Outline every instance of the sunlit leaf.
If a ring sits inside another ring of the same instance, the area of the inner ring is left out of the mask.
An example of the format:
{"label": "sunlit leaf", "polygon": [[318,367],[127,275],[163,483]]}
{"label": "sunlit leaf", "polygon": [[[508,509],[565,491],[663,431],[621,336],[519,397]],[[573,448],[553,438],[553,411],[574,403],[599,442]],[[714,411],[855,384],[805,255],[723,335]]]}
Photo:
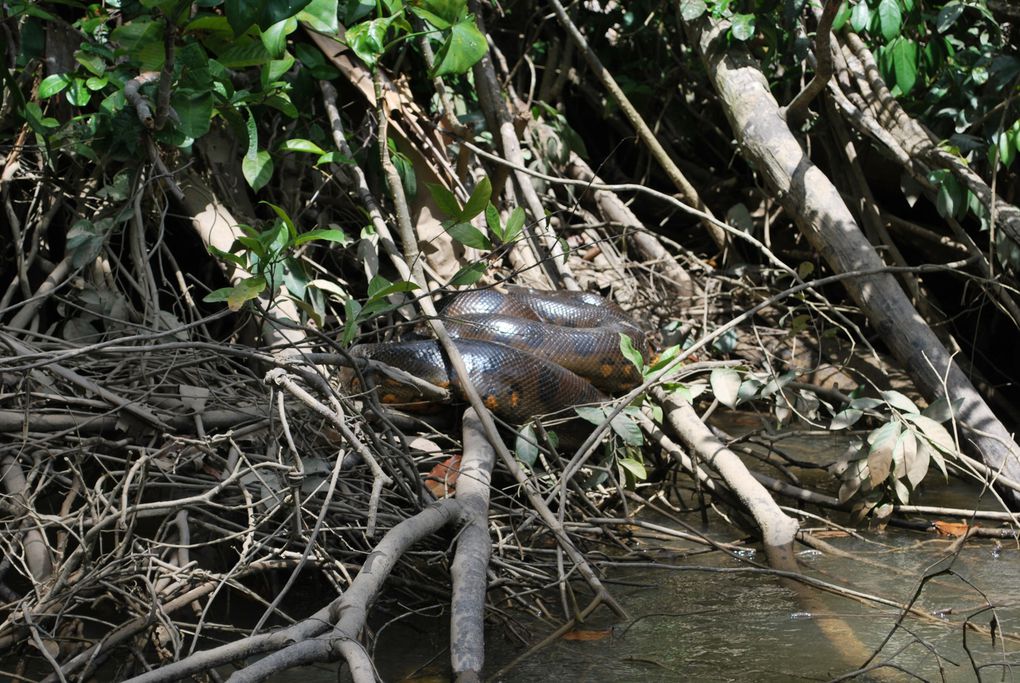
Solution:
{"label": "sunlit leaf", "polygon": [[507,219],[504,233],[502,239],[504,243],[512,243],[522,231],[525,220],[525,213],[523,207],[517,206],[512,211]]}
{"label": "sunlit leaf", "polygon": [[338,14],[338,0],[311,0],[297,16],[298,20],[308,24],[316,31],[329,35],[335,35],[339,29]]}
{"label": "sunlit leaf", "polygon": [[744,14],[732,14],[731,21],[731,30],[733,38],[739,41],[745,41],[749,40],[754,36],[755,30],[755,15],[750,13]]}
{"label": "sunlit leaf", "polygon": [[906,477],[912,488],[916,489],[927,474],[930,464],[930,451],[926,444],[918,441],[912,432],[906,431],[901,435],[906,473]]}
{"label": "sunlit leaf", "polygon": [[647,477],[647,471],[643,463],[633,458],[621,458],[616,462],[633,475],[638,481],[644,481]]}
{"label": "sunlit leaf", "polygon": [[515,451],[518,460],[530,468],[537,460],[539,452],[537,445],[537,441],[534,429],[530,423],[521,428],[516,437]]}
{"label": "sunlit leaf", "polygon": [[680,0],[680,8],[681,16],[684,21],[693,21],[701,16],[705,13],[707,8],[704,0]]}
{"label": "sunlit leaf", "polygon": [[285,141],[281,144],[279,150],[287,152],[299,152],[322,155],[327,153],[323,149],[313,142],[309,140],[300,138],[292,138]]}
{"label": "sunlit leaf", "polygon": [[38,94],[40,98],[46,99],[60,92],[69,86],[73,79],[70,74],[65,73],[61,74],[55,74],[48,76],[41,81],[38,87]]}
{"label": "sunlit leaf", "polygon": [[242,160],[242,172],[246,180],[251,187],[253,191],[258,191],[268,183],[273,174],[273,162],[268,152],[264,150],[260,150],[253,155],[246,155]]}
{"label": "sunlit leaf", "polygon": [[902,15],[899,0],[880,0],[878,7],[879,25],[880,30],[883,36],[887,41],[891,41],[900,34],[902,23]]}
{"label": "sunlit leaf", "polygon": [[343,230],[337,229],[316,229],[300,234],[294,241],[294,246],[299,246],[309,241],[318,240],[336,243],[342,245],[349,243],[350,239]]}
{"label": "sunlit leaf", "polygon": [[491,195],[491,183],[488,177],[483,177],[477,184],[474,190],[465,205],[458,220],[462,222],[469,221],[483,211],[488,203]]}
{"label": "sunlit leaf", "polygon": [[910,399],[900,392],[893,390],[880,391],[881,396],[894,408],[899,411],[906,413],[920,413],[919,409]]}
{"label": "sunlit leaf", "polygon": [[926,438],[935,446],[945,452],[950,453],[955,452],[955,443],[952,437],[946,429],[939,423],[923,415],[917,414],[905,414],[904,417],[918,427]]}
{"label": "sunlit leaf", "polygon": [[644,359],[640,351],[634,347],[632,339],[627,334],[620,332],[620,348],[623,355],[640,371],[644,368]]}
{"label": "sunlit leaf", "polygon": [[449,33],[436,55],[436,62],[434,76],[440,76],[465,73],[487,53],[488,46],[484,36],[478,29],[472,16],[468,17],[450,27]]}
{"label": "sunlit leaf", "polygon": [[740,373],[731,368],[715,368],[711,373],[710,378],[710,382],[714,395],[719,402],[728,407],[732,408],[737,405],[739,396],[739,391],[742,381]]}
{"label": "sunlit leaf", "polygon": [[348,45],[367,66],[373,67],[386,49],[385,36],[393,21],[393,17],[386,17],[371,20],[357,25],[347,30],[345,38]]}

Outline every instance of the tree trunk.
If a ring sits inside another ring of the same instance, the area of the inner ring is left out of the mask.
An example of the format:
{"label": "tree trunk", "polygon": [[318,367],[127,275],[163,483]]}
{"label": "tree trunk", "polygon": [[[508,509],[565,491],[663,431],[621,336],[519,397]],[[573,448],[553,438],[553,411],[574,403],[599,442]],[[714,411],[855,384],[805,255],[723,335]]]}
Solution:
{"label": "tree trunk", "polygon": [[[884,343],[908,371],[929,402],[943,396],[962,401],[956,415],[968,445],[977,451],[987,465],[1013,479],[1020,477],[1020,448],[912,305],[892,274],[875,272],[885,265],[863,234],[833,183],[808,157],[786,123],[762,73],[755,61],[744,53],[725,44],[725,25],[702,20],[686,24],[689,34],[700,49],[711,82],[718,93],[743,155],[779,193],[783,206],[814,247],[836,273],[872,272],[843,281],[848,291],[867,316]],[[1020,507],[1020,495],[1009,491],[1011,504]]]}

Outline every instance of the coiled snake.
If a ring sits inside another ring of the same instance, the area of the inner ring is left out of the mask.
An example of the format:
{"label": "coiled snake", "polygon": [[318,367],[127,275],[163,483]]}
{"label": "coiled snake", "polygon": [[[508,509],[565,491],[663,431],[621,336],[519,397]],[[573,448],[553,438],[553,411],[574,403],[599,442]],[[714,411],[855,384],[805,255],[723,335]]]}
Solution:
{"label": "coiled snake", "polygon": [[[465,363],[468,375],[487,407],[506,422],[520,424],[539,414],[551,414],[577,405],[605,400],[607,393],[626,391],[640,383],[640,371],[621,353],[621,333],[629,337],[634,347],[647,359],[645,333],[619,307],[595,294],[581,292],[545,291],[509,286],[506,290],[482,289],[459,293],[440,314]],[[448,388],[459,398],[463,398],[461,380],[453,371],[438,342],[433,339],[357,345],[351,349],[351,356],[375,360],[405,371],[439,387]],[[421,398],[414,388],[387,377],[377,382],[379,399],[385,404],[420,404]]]}

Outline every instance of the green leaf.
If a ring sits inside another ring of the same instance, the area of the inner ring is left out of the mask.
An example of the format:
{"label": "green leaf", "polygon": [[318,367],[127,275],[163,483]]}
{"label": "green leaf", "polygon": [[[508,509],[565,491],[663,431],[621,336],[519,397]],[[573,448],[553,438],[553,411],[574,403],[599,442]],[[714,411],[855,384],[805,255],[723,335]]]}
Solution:
{"label": "green leaf", "polygon": [[242,161],[242,172],[246,180],[251,187],[253,191],[257,192],[268,183],[273,174],[273,163],[268,151],[262,150],[253,155],[246,155]]}
{"label": "green leaf", "polygon": [[350,240],[344,231],[339,229],[316,229],[300,234],[294,241],[294,246],[296,247],[313,240],[319,240],[336,243],[343,245],[349,243]]}
{"label": "green leaf", "polygon": [[279,58],[285,53],[287,40],[287,36],[296,30],[297,26],[297,21],[293,18],[287,18],[273,24],[260,32],[260,39],[267,52],[275,59]]}
{"label": "green leaf", "polygon": [[681,351],[681,345],[673,345],[661,352],[648,369],[648,375],[657,372],[668,365]]}
{"label": "green leaf", "polygon": [[315,165],[317,166],[325,164],[352,165],[356,164],[355,160],[338,152],[329,152],[322,155],[316,160]]}
{"label": "green leaf", "polygon": [[647,479],[647,472],[645,466],[639,461],[633,458],[620,458],[617,462],[622,467],[628,471],[638,480],[643,481]]}
{"label": "green leaf", "polygon": [[944,397],[939,397],[926,408],[922,411],[922,415],[941,423],[951,418],[955,415],[958,415],[963,403],[963,398],[958,398],[950,402]]}
{"label": "green leaf", "polygon": [[264,91],[269,89],[273,83],[278,82],[292,67],[296,60],[291,54],[284,52],[281,58],[271,60],[263,65],[262,76],[262,83]]}
{"label": "green leaf", "polygon": [[910,431],[904,431],[900,438],[903,453],[905,473],[911,487],[916,489],[927,473],[930,463],[930,452],[927,446],[918,442],[914,434]]}
{"label": "green leaf", "polygon": [[611,429],[628,445],[638,447],[643,446],[643,434],[639,426],[626,413],[620,413],[613,417],[610,422]]}
{"label": "green leaf", "polygon": [[459,22],[467,16],[467,0],[423,0],[421,3],[424,9],[442,19],[449,25]]}
{"label": "green leaf", "polygon": [[940,9],[936,18],[936,30],[940,33],[945,33],[957,20],[961,15],[964,9],[964,4],[954,1],[946,4]]}
{"label": "green leaf", "polygon": [[857,3],[851,12],[850,21],[851,26],[855,32],[862,33],[867,29],[871,19],[871,9],[867,2],[862,0]]}
{"label": "green leaf", "polygon": [[844,0],[841,4],[838,12],[834,19],[831,29],[834,33],[840,31],[849,19],[851,14],[851,9],[848,3]]}
{"label": "green leaf", "polygon": [[464,74],[487,53],[488,47],[485,38],[477,27],[473,17],[468,17],[450,27],[449,33],[436,55],[436,63],[433,75],[437,77],[452,74]]}
{"label": "green leaf", "polygon": [[529,467],[533,466],[537,460],[539,453],[536,436],[533,428],[531,424],[526,424],[518,433],[516,439],[515,450],[517,458],[520,462]]}
{"label": "green leaf", "polygon": [[627,334],[620,332],[620,348],[623,355],[637,368],[639,372],[643,370],[644,366],[644,359],[640,351],[634,347],[632,339]]}
{"label": "green leaf", "polygon": [[237,244],[248,250],[253,258],[253,262],[258,261],[265,260],[268,255],[265,247],[262,242],[254,237],[246,236],[242,235],[237,237],[233,249],[238,249]]}
{"label": "green leaf", "polygon": [[326,151],[310,140],[298,138],[292,138],[283,142],[280,146],[280,151],[289,152],[298,152],[322,155],[326,154]]}
{"label": "green leaf", "polygon": [[229,309],[233,311],[238,311],[245,302],[258,297],[265,289],[267,285],[266,279],[261,276],[255,276],[243,280],[233,287],[216,290],[204,297],[203,301],[210,303],[226,301]]}
{"label": "green leaf", "polygon": [[102,251],[105,241],[104,231],[87,219],[79,219],[70,229],[67,233],[66,250],[70,254],[72,266],[77,269],[95,261]]}
{"label": "green leaf", "polygon": [[286,234],[281,236],[278,230],[273,238],[273,242],[277,242],[276,247],[277,251],[285,246],[287,242],[294,241],[297,237],[297,228],[289,214],[281,207],[267,201],[259,202],[269,207],[285,225],[287,230]]}
{"label": "green leaf", "polygon": [[62,74],[54,74],[47,77],[40,82],[38,90],[39,98],[46,99],[60,92],[69,86],[74,78],[69,74],[66,73]]}
{"label": "green leaf", "polygon": [[453,193],[442,185],[430,183],[425,183],[437,207],[445,216],[455,220],[460,220],[461,212],[461,208],[459,203]]}
{"label": "green leaf", "polygon": [[448,29],[451,25],[451,22],[447,21],[434,13],[420,7],[412,6],[410,8],[413,14],[414,14],[425,21],[429,24],[437,29],[442,30]]}
{"label": "green leaf", "polygon": [[269,96],[264,100],[264,104],[278,110],[290,118],[295,119],[298,117],[299,113],[287,94],[282,92]]}
{"label": "green leaf", "polygon": [[903,417],[918,427],[927,441],[941,450],[948,453],[955,453],[956,449],[954,440],[948,431],[939,423],[923,415],[917,414],[904,414]]}
{"label": "green leaf", "polygon": [[879,406],[884,405],[884,401],[880,399],[868,397],[858,397],[851,400],[849,404],[849,407],[864,411],[873,409]]}
{"label": "green leaf", "polygon": [[940,215],[944,217],[952,217],[961,218],[966,212],[966,191],[955,177],[948,170],[942,176],[936,199],[936,207]]}
{"label": "green leaf", "polygon": [[100,56],[96,54],[82,50],[78,50],[75,54],[75,60],[96,77],[100,77],[104,76],[107,66],[106,61]]}
{"label": "green leaf", "polygon": [[229,69],[238,69],[247,67],[260,66],[272,61],[272,57],[260,41],[252,40],[238,40],[227,49],[217,55],[217,61],[223,66]]}
{"label": "green leaf", "polygon": [[386,297],[392,294],[399,293],[410,292],[419,288],[415,283],[408,281],[398,281],[391,283],[381,276],[376,275],[370,282],[368,288],[368,301],[377,301]]}
{"label": "green leaf", "polygon": [[880,0],[878,7],[879,25],[880,30],[886,41],[891,41],[900,34],[902,23],[902,15],[898,0]]}
{"label": "green leaf", "polygon": [[600,407],[590,406],[575,406],[574,411],[578,416],[594,425],[601,425],[605,420],[605,413]]}
{"label": "green leaf", "polygon": [[165,28],[162,22],[158,22],[145,17],[139,17],[128,22],[113,30],[110,36],[111,41],[119,45],[127,55],[132,64],[142,70],[148,70],[155,71],[161,68],[165,60],[165,53],[163,45],[163,36]]}
{"label": "green leaf", "polygon": [[899,411],[906,413],[920,413],[919,408],[910,399],[900,392],[893,390],[880,391],[881,396],[894,408]]}
{"label": "green leaf", "polygon": [[362,61],[371,68],[375,65],[384,52],[386,47],[385,36],[393,21],[393,17],[375,19],[357,25],[347,30],[345,39],[348,45]]}
{"label": "green leaf", "polygon": [[680,11],[682,19],[688,22],[695,20],[705,13],[707,8],[704,0],[680,0]]}
{"label": "green leaf", "polygon": [[485,208],[485,216],[486,224],[490,232],[497,236],[501,242],[505,242],[505,233],[502,225],[501,225],[498,211],[490,201]]}
{"label": "green leaf", "polygon": [[898,423],[890,423],[871,433],[869,437],[869,442],[874,441],[867,457],[871,486],[877,486],[887,479],[891,471],[893,451],[899,436],[900,428]]}
{"label": "green leaf", "polygon": [[482,250],[490,250],[492,246],[489,238],[476,228],[468,223],[457,223],[445,229],[451,237],[457,241],[467,246]]}
{"label": "green leaf", "polygon": [[737,405],[755,398],[764,385],[761,381],[755,378],[749,378],[740,384],[735,403]]}
{"label": "green leaf", "polygon": [[310,0],[225,0],[223,7],[228,20],[236,36],[241,36],[253,25],[257,24],[260,29],[264,30],[286,19],[294,16],[308,4]]}
{"label": "green leaf", "polygon": [[522,231],[525,220],[525,213],[522,207],[518,206],[513,209],[507,220],[502,241],[505,243],[512,243]]}
{"label": "green leaf", "polygon": [[92,95],[91,91],[87,88],[83,79],[75,78],[71,83],[68,88],[65,95],[67,100],[72,106],[83,107],[87,105],[90,100]]}
{"label": "green leaf", "polygon": [[489,266],[484,262],[476,262],[467,265],[459,269],[450,280],[448,284],[452,286],[461,286],[474,284],[483,276]]}
{"label": "green leaf", "polygon": [[755,30],[755,14],[747,13],[749,14],[734,14],[731,18],[731,31],[733,38],[739,41],[745,41],[749,40],[754,36]]}
{"label": "green leaf", "polygon": [[246,261],[243,256],[224,251],[212,245],[208,245],[207,250],[220,259],[231,263],[243,269],[247,267]]}
{"label": "green leaf", "polygon": [[900,90],[904,95],[909,94],[916,82],[918,69],[917,62],[918,52],[916,42],[902,36],[897,38],[892,46],[892,56],[896,82]]}
{"label": "green leaf", "polygon": [[835,431],[845,429],[850,427],[858,421],[863,415],[863,411],[853,408],[848,408],[841,411],[834,416],[830,424],[829,429]]}
{"label": "green leaf", "polygon": [[332,295],[341,301],[346,301],[350,299],[350,295],[339,285],[329,280],[321,279],[314,279],[309,282],[307,286],[324,291]]}
{"label": "green leaf", "polygon": [[179,119],[178,128],[188,138],[195,139],[199,138],[208,132],[213,114],[213,95],[208,91],[202,91],[182,88],[172,91],[171,104]]}
{"label": "green leaf", "polygon": [[358,330],[357,322],[363,309],[360,303],[351,297],[344,302],[345,315],[344,322],[344,329],[341,342],[345,346],[349,346],[357,334]]}
{"label": "green leaf", "polygon": [[483,177],[477,184],[458,218],[460,222],[467,222],[482,212],[489,201],[491,194],[491,183],[488,177]]}
{"label": "green leaf", "polygon": [[885,442],[898,436],[900,432],[900,427],[898,422],[889,422],[870,432],[867,438],[867,443],[873,448]]}
{"label": "green leaf", "polygon": [[297,16],[297,20],[307,24],[316,31],[330,35],[336,35],[339,29],[338,14],[338,0],[312,0]]}
{"label": "green leaf", "polygon": [[710,383],[714,394],[717,400],[724,405],[731,408],[735,407],[738,403],[739,391],[741,384],[741,376],[737,371],[731,368],[715,368],[710,375]]}

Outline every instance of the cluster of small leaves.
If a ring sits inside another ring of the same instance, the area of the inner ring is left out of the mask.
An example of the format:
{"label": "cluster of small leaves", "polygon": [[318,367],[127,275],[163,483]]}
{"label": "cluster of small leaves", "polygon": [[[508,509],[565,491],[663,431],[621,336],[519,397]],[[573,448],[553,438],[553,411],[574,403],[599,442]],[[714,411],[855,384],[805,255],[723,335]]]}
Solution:
{"label": "cluster of small leaves", "polygon": [[952,418],[954,408],[943,398],[922,411],[907,397],[896,390],[881,391],[881,398],[855,397],[846,408],[834,416],[830,428],[834,430],[848,429],[867,413],[880,408],[889,412],[886,423],[871,431],[863,441],[858,441],[850,454],[835,464],[831,471],[842,479],[838,498],[843,504],[855,499],[851,509],[858,519],[870,514],[878,520],[888,518],[895,504],[907,504],[924,479],[932,463],[948,478],[945,458],[957,452],[953,437],[941,423]]}
{"label": "cluster of small leaves", "polygon": [[[428,184],[428,188],[437,207],[446,218],[442,223],[444,230],[456,241],[468,247],[488,252],[500,247],[511,244],[522,234],[526,215],[521,207],[515,207],[504,224],[500,219],[499,212],[490,201],[492,189],[490,180],[485,176],[477,184],[467,202],[462,206],[453,193],[441,185]],[[483,260],[465,265],[451,278],[450,285],[469,285],[474,283],[486,272],[488,264]],[[487,232],[475,227],[470,221],[484,212]]]}
{"label": "cluster of small leaves", "polygon": [[[354,51],[373,67],[390,43],[413,35],[404,16],[411,11],[430,26],[426,33],[440,42],[434,75],[465,73],[486,51],[486,41],[467,12],[465,0],[424,0],[406,4],[401,0],[373,3],[330,0],[204,0],[195,3],[178,0],[125,0],[92,6],[71,24],[84,38],[74,55],[77,68],[69,72],[50,75],[39,84],[38,100],[21,102],[19,112],[45,150],[61,148],[96,162],[105,155],[127,161],[142,156],[138,147],[149,122],[140,121],[123,89],[141,73],[161,71],[167,58],[166,38],[173,39],[170,114],[159,130],[149,131],[157,142],[187,150],[220,117],[245,149],[241,172],[256,192],[269,182],[274,172],[273,154],[259,139],[258,122],[264,121],[267,107],[290,119],[299,119],[299,110],[292,98],[296,92],[309,93],[313,79],[332,79],[339,74],[316,47],[290,38],[301,24],[326,35],[340,35],[339,11],[350,25],[374,11],[385,16],[354,25],[345,34]],[[17,65],[22,68],[42,57],[46,24],[64,22],[35,2],[13,2],[5,10],[22,21]],[[328,137],[314,122],[308,124],[313,140],[298,138],[284,141],[275,151],[316,153],[320,164],[346,160],[326,149]],[[66,122],[47,114],[46,102],[60,95],[76,110]],[[146,79],[139,92],[155,112],[159,78]],[[236,71],[257,68],[260,76],[237,88]],[[382,42],[389,31],[394,37],[389,43]]]}
{"label": "cluster of small leaves", "polygon": [[730,24],[726,34],[727,39],[751,46],[758,57],[768,62],[777,58],[779,52],[778,47],[781,41],[786,41],[788,37],[784,27],[790,23],[792,8],[797,7],[802,3],[778,2],[771,1],[752,3],[743,3],[732,0],[680,0],[680,14],[685,21],[692,21],[706,14],[715,20],[725,20]]}
{"label": "cluster of small leaves", "polygon": [[750,376],[733,368],[718,368],[711,373],[710,384],[718,402],[731,408],[755,400],[773,401],[778,419],[783,423],[794,411],[804,419],[818,420],[823,408],[832,416],[827,428],[833,431],[848,430],[866,416],[881,421],[882,425],[870,431],[864,439],[857,439],[847,455],[830,468],[841,480],[839,495],[841,504],[853,501],[852,510],[860,519],[869,514],[880,519],[888,517],[895,503],[907,503],[922,481],[933,463],[946,475],[945,456],[956,452],[954,440],[942,424],[953,416],[952,406],[944,400],[937,401],[922,411],[906,396],[895,390],[882,391],[879,398],[852,395],[849,404],[838,410],[805,389],[792,391],[786,386],[796,377],[793,371],[769,378]]}
{"label": "cluster of small leaves", "polygon": [[229,253],[210,245],[209,251],[224,261],[239,267],[249,275],[230,287],[214,290],[203,299],[207,302],[226,302],[230,310],[239,310],[245,303],[267,292],[275,293],[282,285],[288,294],[318,325],[322,324],[325,313],[324,291],[329,292],[331,288],[319,286],[319,280],[311,280],[296,253],[297,249],[312,241],[321,241],[346,245],[348,236],[339,228],[325,228],[299,233],[294,222],[281,207],[265,202],[278,217],[262,231],[247,225],[239,226],[244,234],[238,238]]}
{"label": "cluster of small leaves", "polygon": [[413,291],[419,287],[415,283],[403,280],[392,282],[377,274],[369,281],[366,300],[363,304],[355,299],[347,297],[344,301],[345,312],[344,321],[344,328],[341,340],[344,345],[350,345],[357,335],[361,324],[383,314],[393,310],[404,304],[403,298],[393,296]]}
{"label": "cluster of small leaves", "polygon": [[382,0],[378,5],[361,2],[348,4],[350,18],[355,21],[375,11],[378,16],[354,26],[347,31],[346,40],[351,49],[369,66],[374,67],[386,51],[394,44],[416,35],[409,20],[408,12],[424,21],[429,28],[422,33],[439,43],[432,77],[466,73],[488,50],[486,39],[478,29],[473,16],[468,13],[467,0],[417,0],[407,3],[400,0]]}

